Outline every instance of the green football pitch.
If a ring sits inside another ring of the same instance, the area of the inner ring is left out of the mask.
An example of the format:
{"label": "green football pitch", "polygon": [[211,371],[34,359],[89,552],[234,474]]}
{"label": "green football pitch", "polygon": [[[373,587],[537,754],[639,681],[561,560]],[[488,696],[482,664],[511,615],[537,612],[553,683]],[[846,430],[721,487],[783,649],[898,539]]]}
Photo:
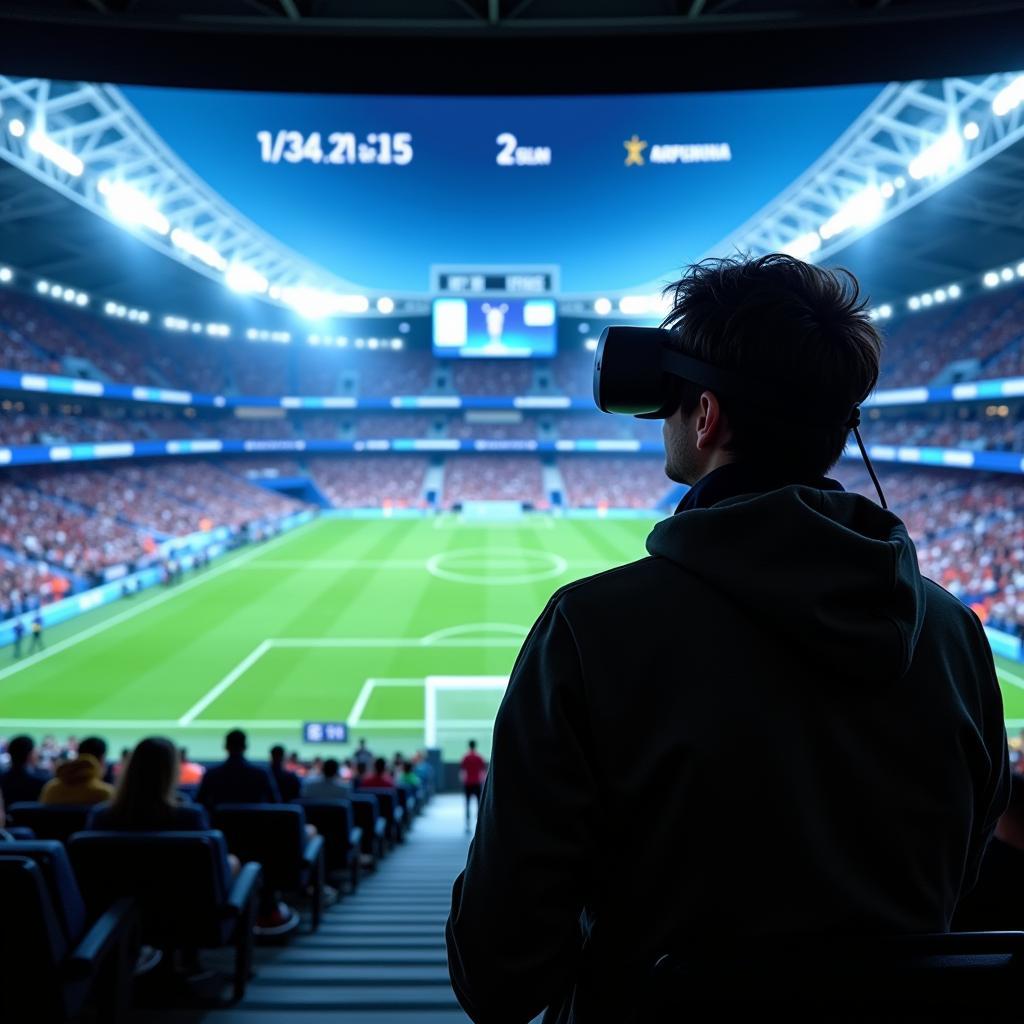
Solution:
{"label": "green football pitch", "polygon": [[[367,520],[324,518],[266,544],[231,554],[173,587],[143,592],[47,632],[45,650],[14,660],[9,649],[0,653],[0,735],[22,731],[63,737],[94,732],[105,736],[115,750],[151,733],[173,736],[197,756],[216,756],[225,731],[240,725],[249,731],[254,754],[262,756],[273,741],[309,753],[345,753],[345,748],[302,744],[303,722],[348,722],[352,740],[365,736],[371,748],[386,754],[422,747],[433,721],[437,740],[449,757],[459,753],[472,735],[487,753],[494,714],[518,648],[552,591],[566,582],[641,556],[652,519],[570,520],[539,516],[503,523],[467,523],[449,515],[420,520]],[[1009,728],[1024,727],[1024,665],[998,660]]]}

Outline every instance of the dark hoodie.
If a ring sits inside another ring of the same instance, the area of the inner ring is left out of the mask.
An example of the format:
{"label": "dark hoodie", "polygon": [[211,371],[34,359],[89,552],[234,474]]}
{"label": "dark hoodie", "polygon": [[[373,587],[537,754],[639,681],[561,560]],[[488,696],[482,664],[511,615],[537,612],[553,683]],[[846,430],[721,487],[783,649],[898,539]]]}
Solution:
{"label": "dark hoodie", "polygon": [[656,956],[693,936],[822,933],[902,933],[947,931],[958,897],[974,883],[981,854],[1009,795],[1003,712],[990,649],[976,615],[920,574],[912,542],[899,518],[837,485],[788,486],[755,494],[744,472],[726,467],[649,535],[647,558],[565,587],[554,595],[522,648],[495,725],[491,765],[467,868],[455,883],[447,934],[451,978],[460,1002],[475,1022],[526,1022],[546,1006],[549,1021],[630,1021],[632,1001]]}

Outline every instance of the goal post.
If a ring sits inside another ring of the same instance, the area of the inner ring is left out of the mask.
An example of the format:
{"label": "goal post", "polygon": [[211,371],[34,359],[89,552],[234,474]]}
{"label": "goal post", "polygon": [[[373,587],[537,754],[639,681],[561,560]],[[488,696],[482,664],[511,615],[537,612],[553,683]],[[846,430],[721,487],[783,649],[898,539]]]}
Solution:
{"label": "goal post", "polygon": [[426,746],[456,755],[469,739],[477,739],[485,751],[489,749],[491,733],[495,716],[508,684],[508,676],[429,676],[425,678],[424,695],[424,729]]}

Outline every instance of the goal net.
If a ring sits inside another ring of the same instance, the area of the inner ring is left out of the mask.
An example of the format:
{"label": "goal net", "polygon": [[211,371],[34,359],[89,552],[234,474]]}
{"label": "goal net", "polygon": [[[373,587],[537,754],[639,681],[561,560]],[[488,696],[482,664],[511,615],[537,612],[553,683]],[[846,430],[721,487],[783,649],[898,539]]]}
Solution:
{"label": "goal net", "polygon": [[457,760],[464,754],[469,739],[476,739],[480,753],[485,757],[489,757],[491,736],[495,716],[508,683],[508,676],[428,676],[425,680],[425,706],[424,710],[425,740],[427,746],[441,748],[443,760]]}

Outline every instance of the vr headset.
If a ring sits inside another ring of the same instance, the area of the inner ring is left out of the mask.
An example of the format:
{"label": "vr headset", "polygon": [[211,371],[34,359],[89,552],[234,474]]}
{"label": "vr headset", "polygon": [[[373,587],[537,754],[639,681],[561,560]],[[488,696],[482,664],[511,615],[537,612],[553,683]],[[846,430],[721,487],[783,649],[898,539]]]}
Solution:
{"label": "vr headset", "polygon": [[666,419],[679,408],[681,399],[680,379],[689,381],[717,394],[765,410],[766,417],[822,426],[842,426],[853,431],[866,466],[877,491],[883,508],[888,506],[859,433],[859,404],[837,416],[836,410],[810,398],[802,401],[799,410],[793,411],[770,402],[767,397],[778,387],[678,352],[671,344],[671,331],[662,328],[619,326],[605,328],[600,337],[595,355],[593,386],[595,403],[603,412],[625,414],[645,419]]}

